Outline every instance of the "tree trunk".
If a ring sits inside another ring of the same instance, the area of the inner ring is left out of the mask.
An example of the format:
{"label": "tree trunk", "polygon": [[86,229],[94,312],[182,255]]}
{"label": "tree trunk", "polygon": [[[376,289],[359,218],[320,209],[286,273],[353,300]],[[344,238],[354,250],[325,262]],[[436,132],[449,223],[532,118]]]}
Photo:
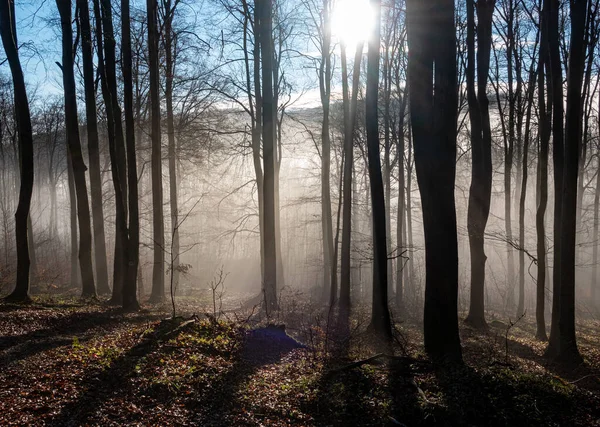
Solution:
{"label": "tree trunk", "polygon": [[171,256],[173,261],[171,267],[171,274],[173,275],[172,286],[177,289],[179,281],[179,263],[180,243],[178,217],[177,173],[176,168],[176,151],[173,106],[173,80],[174,76],[173,41],[172,21],[176,5],[172,7],[171,0],[163,0],[163,4],[165,11],[164,34],[166,79],[165,91],[166,101],[168,148],[169,186],[169,196],[171,216]]}
{"label": "tree trunk", "polygon": [[70,235],[70,277],[71,285],[74,289],[80,287],[81,281],[78,259],[78,242],[77,219],[76,196],[71,155],[69,150],[67,147],[67,174],[69,199]]}
{"label": "tree trunk", "polygon": [[548,163],[550,132],[551,128],[550,116],[546,111],[545,88],[545,79],[544,70],[548,63],[547,29],[548,21],[548,5],[544,3],[541,20],[541,38],[538,69],[538,88],[539,132],[540,136],[538,162],[538,202],[536,214],[537,249],[537,260],[536,309],[536,339],[547,341],[545,318],[545,297],[546,275],[546,246],[545,215],[548,198]]}
{"label": "tree trunk", "polygon": [[165,274],[164,265],[165,251],[163,201],[162,176],[160,107],[159,82],[158,30],[157,25],[157,0],[147,0],[148,38],[150,83],[151,113],[152,126],[151,130],[152,152],[151,156],[152,176],[153,232],[153,250],[154,256],[152,293],[150,299],[154,304],[164,301],[164,278]]}
{"label": "tree trunk", "polygon": [[[596,174],[596,180],[593,213],[594,217],[593,234],[593,261],[590,295],[592,306],[595,310],[598,308],[598,292],[597,288],[598,278],[598,264],[599,240],[600,236],[599,232],[600,224],[600,173]],[[597,170],[600,171],[600,144],[596,154],[598,159]],[[598,117],[598,129],[600,129],[600,114]],[[600,97],[598,107],[600,112]]]}
{"label": "tree trunk", "polygon": [[381,5],[380,0],[371,0],[371,5],[374,11],[374,25],[373,32],[369,38],[367,66],[367,77],[365,107],[366,111],[366,125],[368,156],[368,167],[372,209],[373,233],[373,283],[372,310],[370,327],[375,334],[388,343],[392,340],[390,315],[388,305],[388,292],[386,226],[386,212],[384,186],[381,168],[379,141],[378,107],[380,26]]}
{"label": "tree trunk", "polygon": [[352,223],[352,212],[354,160],[354,152],[353,145],[355,125],[356,121],[358,92],[360,80],[360,67],[363,49],[363,43],[359,43],[356,47],[352,83],[352,92],[349,93],[347,77],[346,52],[345,46],[341,46],[342,54],[342,78],[344,102],[344,148],[343,197],[341,261],[340,300],[340,307],[342,320],[346,324],[351,305],[351,247]]}
{"label": "tree trunk", "polygon": [[87,129],[89,164],[89,173],[93,228],[93,234],[97,289],[99,294],[104,295],[111,293],[108,283],[108,271],[106,253],[103,207],[102,182],[100,170],[100,161],[96,98],[94,78],[93,50],[90,21],[89,5],[87,0],[77,0],[77,7],[79,11],[79,21],[82,43],[81,42]]}
{"label": "tree trunk", "polygon": [[434,6],[415,0],[408,0],[407,5],[407,25],[410,56],[408,74],[411,91],[410,101],[416,170],[421,196],[426,258],[426,279],[424,321],[424,334],[425,350],[435,360],[460,363],[463,359],[458,330],[458,254],[457,231],[454,189],[456,166],[457,87],[456,36],[454,21],[454,1],[442,0]]}
{"label": "tree trunk", "polygon": [[[468,50],[467,59],[467,86],[471,132],[472,160],[472,177],[469,195],[468,214],[468,226],[471,260],[471,293],[469,314],[466,320],[473,327],[483,329],[487,328],[484,309],[485,281],[485,265],[487,259],[484,248],[484,239],[490,208],[492,180],[491,137],[490,123],[487,94],[487,88],[492,38],[492,17],[494,9],[495,0],[479,0],[477,4],[478,23],[477,28],[478,41],[477,58],[475,58],[475,7],[474,0],[467,0],[467,46]],[[477,62],[477,95],[475,91],[475,62]]]}
{"label": "tree trunk", "polygon": [[549,102],[552,106],[552,126],[554,181],[554,220],[553,231],[554,241],[552,315],[549,343],[545,353],[547,357],[553,358],[558,353],[558,332],[561,286],[561,271],[562,245],[561,232],[563,185],[564,139],[564,125],[563,84],[560,54],[559,29],[559,11],[560,5],[558,0],[545,0],[548,4],[548,43],[550,68],[551,90],[548,95]]}
{"label": "tree trunk", "polygon": [[583,77],[585,54],[584,35],[587,7],[587,0],[574,0],[571,5],[571,30],[567,84],[565,148],[565,154],[563,176],[563,190],[561,232],[560,237],[562,246],[561,251],[561,279],[558,334],[558,349],[557,358],[560,362],[578,364],[583,361],[577,347],[575,332],[575,266],[577,186],[581,137],[582,97],[581,89]]}
{"label": "tree trunk", "polygon": [[[525,216],[525,209],[527,192],[528,172],[528,158],[530,141],[531,121],[532,111],[534,100],[536,76],[540,73],[535,70],[535,61],[531,60],[528,83],[526,95],[525,133],[523,141],[522,157],[521,188],[519,194],[519,290],[519,297],[517,311],[517,318],[520,318],[525,312]],[[537,34],[534,48],[534,52],[539,40],[539,33]]]}
{"label": "tree trunk", "polygon": [[57,6],[61,17],[62,39],[62,64],[65,110],[65,118],[68,148],[71,156],[77,203],[77,216],[79,228],[79,261],[82,283],[82,298],[96,297],[96,291],[94,280],[92,258],[92,238],[90,212],[85,174],[87,168],[84,162],[80,140],[77,112],[76,89],[73,67],[73,46],[72,29],[71,0],[56,0]]}
{"label": "tree trunk", "polygon": [[101,8],[98,0],[94,0],[94,11],[96,18],[96,33],[98,65],[104,102],[106,111],[111,172],[115,194],[115,241],[112,296],[110,302],[119,306],[122,302],[123,287],[127,270],[128,239],[127,232],[127,211],[126,207],[127,199],[125,156],[121,112],[117,96],[115,45],[114,32],[112,20],[112,11],[109,0],[102,0]]}
{"label": "tree trunk", "polygon": [[15,115],[19,141],[19,149],[21,165],[20,174],[20,185],[18,205],[15,215],[15,229],[17,253],[17,275],[15,289],[6,299],[17,302],[25,302],[29,300],[29,279],[30,267],[29,248],[27,236],[27,219],[29,215],[34,179],[34,165],[33,138],[29,105],[21,64],[18,56],[16,26],[14,19],[15,15],[14,0],[1,0],[0,5],[0,33],[3,45],[10,67],[13,82]]}
{"label": "tree trunk", "polygon": [[319,72],[319,82],[320,96],[323,113],[321,132],[322,150],[321,157],[321,215],[323,239],[323,263],[324,269],[323,284],[325,295],[329,294],[329,304],[334,304],[337,297],[337,284],[333,284],[333,268],[332,270],[334,247],[333,242],[331,196],[330,189],[331,185],[330,180],[331,148],[329,123],[331,83],[331,54],[330,3],[326,0],[323,3],[323,21],[321,53],[321,58]]}
{"label": "tree trunk", "polygon": [[[404,258],[406,227],[404,227],[405,215],[405,148],[404,125],[405,115],[408,96],[408,86],[406,85],[403,91],[398,120],[397,163],[398,161],[398,196],[396,237],[397,243],[396,278],[396,293],[395,297],[396,307],[401,314],[404,307],[404,302],[403,276],[405,265]],[[400,88],[398,87],[398,93],[400,93]]]}
{"label": "tree trunk", "polygon": [[134,119],[133,104],[133,87],[130,15],[130,7],[129,0],[121,0],[122,32],[122,69],[124,85],[124,99],[127,159],[128,199],[129,221],[128,230],[126,279],[123,284],[122,305],[125,310],[134,311],[139,309],[137,297],[137,279],[139,259],[139,219],[138,196],[137,169],[135,136],[136,126]]}
{"label": "tree trunk", "polygon": [[262,114],[263,120],[263,161],[264,179],[263,183],[264,209],[264,235],[263,235],[265,255],[264,286],[266,310],[271,311],[277,309],[276,258],[275,230],[274,180],[275,156],[274,150],[275,134],[275,116],[276,108],[273,97],[273,55],[271,37],[272,39],[272,0],[260,0],[260,27],[261,31],[260,40],[262,68],[263,104]]}

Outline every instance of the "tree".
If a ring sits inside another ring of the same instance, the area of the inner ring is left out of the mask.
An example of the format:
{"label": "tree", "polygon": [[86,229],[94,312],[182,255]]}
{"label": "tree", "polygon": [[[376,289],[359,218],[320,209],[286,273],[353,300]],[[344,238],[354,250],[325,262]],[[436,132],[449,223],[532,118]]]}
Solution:
{"label": "tree", "polygon": [[124,98],[127,162],[127,174],[129,218],[127,242],[127,256],[126,279],[123,284],[122,304],[124,309],[131,310],[139,309],[137,298],[137,278],[139,258],[139,220],[137,170],[135,135],[136,127],[134,119],[132,61],[130,7],[129,0],[121,0],[122,37],[122,66],[124,86]]}
{"label": "tree", "polygon": [[263,126],[262,130],[263,142],[263,159],[264,179],[263,183],[264,211],[264,231],[263,236],[265,256],[264,261],[264,287],[266,310],[272,310],[277,307],[276,262],[275,229],[274,171],[275,165],[274,148],[275,134],[275,115],[277,108],[274,103],[273,90],[272,6],[272,0],[261,0],[254,6],[259,8],[258,16],[260,21],[260,48],[262,68],[262,114]]}
{"label": "tree", "polygon": [[96,297],[96,291],[94,280],[92,260],[92,239],[89,204],[85,174],[87,168],[84,162],[80,139],[77,112],[76,87],[73,69],[73,50],[71,0],[56,0],[61,20],[62,38],[62,64],[61,68],[63,76],[65,111],[65,116],[68,150],[71,157],[76,194],[79,231],[79,259],[82,284],[82,297]]}
{"label": "tree", "polygon": [[549,343],[545,353],[546,357],[554,357],[558,351],[558,333],[561,287],[561,270],[562,248],[561,229],[563,189],[564,135],[564,120],[563,84],[561,60],[560,55],[559,26],[559,14],[560,2],[556,0],[544,0],[544,6],[548,8],[548,50],[550,85],[551,89],[548,94],[549,101],[551,98],[552,118],[553,165],[554,189],[554,216],[553,233],[554,237],[553,272],[552,316]]}
{"label": "tree", "polygon": [[374,11],[374,21],[373,32],[370,36],[368,46],[366,100],[365,99],[368,163],[372,209],[373,231],[373,289],[372,310],[370,327],[379,337],[391,343],[391,324],[388,303],[388,289],[386,229],[385,217],[386,213],[385,200],[379,145],[378,100],[380,54],[379,50],[381,34],[381,4],[380,0],[371,0],[371,5]]}
{"label": "tree", "polygon": [[545,215],[548,199],[548,167],[549,143],[551,130],[550,115],[546,107],[545,90],[545,78],[544,69],[549,66],[547,41],[548,27],[548,2],[544,2],[541,19],[541,34],[540,51],[538,65],[538,86],[539,134],[538,177],[538,204],[536,214],[537,248],[537,260],[536,309],[536,339],[547,340],[545,320],[545,297],[546,275],[546,246]]}
{"label": "tree", "polygon": [[354,138],[357,114],[358,95],[360,80],[361,61],[364,43],[360,42],[356,47],[353,72],[351,93],[349,93],[348,76],[346,53],[346,46],[342,44],[341,48],[343,104],[344,114],[344,144],[343,148],[344,162],[343,178],[342,221],[341,266],[340,289],[340,309],[343,324],[347,322],[351,305],[351,246],[352,224],[352,201],[354,158]]}
{"label": "tree", "polygon": [[167,123],[168,149],[169,189],[169,196],[171,216],[171,229],[173,260],[173,265],[170,266],[173,274],[173,285],[176,290],[179,282],[179,262],[180,242],[178,220],[178,197],[177,193],[176,152],[174,120],[173,105],[173,84],[175,68],[175,63],[173,58],[175,46],[173,28],[172,30],[173,18],[179,0],[175,0],[174,4],[171,0],[162,0],[162,6],[164,10],[164,40],[165,62],[165,71],[166,77],[165,88]]}
{"label": "tree", "polygon": [[450,0],[441,0],[434,5],[416,0],[408,0],[407,5],[407,23],[409,54],[408,77],[411,92],[410,105],[416,171],[421,197],[426,258],[426,278],[424,320],[424,342],[427,353],[435,360],[451,362],[462,362],[462,353],[458,329],[457,301],[458,297],[458,259],[457,232],[454,188],[456,169],[456,137],[458,96],[457,87],[456,36],[454,21],[454,2]]}
{"label": "tree", "polygon": [[165,274],[164,265],[164,226],[163,203],[162,176],[161,139],[159,84],[158,30],[157,25],[157,0],[147,0],[148,40],[151,116],[151,130],[152,152],[151,158],[152,180],[153,230],[153,251],[154,255],[152,292],[150,300],[155,303],[163,302],[164,298],[164,278]]}
{"label": "tree", "polygon": [[15,14],[14,0],[1,0],[0,5],[0,34],[5,52],[8,60],[13,80],[14,94],[15,116],[17,124],[19,147],[20,171],[20,185],[18,206],[15,215],[15,228],[17,252],[17,275],[15,289],[6,299],[18,302],[28,302],[30,265],[27,224],[31,203],[34,179],[34,166],[33,137],[29,104],[23,73],[17,49],[17,40],[16,25],[14,20]]}
{"label": "tree", "polygon": [[[471,289],[469,314],[466,322],[477,328],[486,328],[484,308],[485,267],[487,258],[484,247],[484,238],[486,226],[489,217],[492,185],[491,129],[487,93],[487,87],[492,39],[492,18],[494,10],[495,0],[478,0],[477,5],[478,24],[477,29],[477,58],[475,58],[475,0],[467,0],[467,93],[471,126],[472,170],[468,209],[468,229],[471,259]],[[475,62],[477,62],[477,94],[475,87]]]}
{"label": "tree", "polygon": [[94,10],[96,18],[96,35],[98,47],[98,59],[100,79],[107,119],[108,138],[112,180],[115,193],[115,245],[114,256],[113,285],[111,303],[117,305],[122,303],[123,287],[127,270],[128,237],[127,232],[127,191],[125,153],[121,115],[121,109],[118,101],[116,67],[115,39],[110,1],[104,0],[94,0]]}
{"label": "tree", "polygon": [[321,59],[318,73],[320,96],[323,112],[323,120],[321,128],[321,141],[322,145],[321,162],[321,215],[322,219],[323,241],[324,283],[324,289],[330,293],[329,301],[333,305],[337,297],[337,271],[332,270],[334,249],[332,223],[330,170],[331,166],[331,152],[330,129],[329,124],[332,70],[331,59],[331,4],[330,0],[324,0],[321,16],[322,23],[321,52]]}
{"label": "tree", "polygon": [[93,48],[90,21],[89,5],[87,0],[77,0],[78,16],[78,22],[81,34],[81,42],[85,99],[85,104],[87,127],[87,135],[89,162],[89,173],[93,224],[94,250],[96,273],[96,281],[99,294],[108,294],[110,290],[108,283],[108,270],[107,266],[104,221],[102,202],[102,184],[100,168],[100,161],[96,97],[94,81]]}
{"label": "tree", "polygon": [[585,54],[585,45],[584,41],[588,0],[572,0],[570,9],[571,17],[571,31],[568,63],[564,158],[562,214],[560,234],[561,246],[561,274],[558,331],[558,350],[556,356],[559,361],[566,363],[582,363],[582,358],[577,348],[575,330],[575,261],[577,202],[577,184],[579,168],[579,159],[582,134],[582,89]]}

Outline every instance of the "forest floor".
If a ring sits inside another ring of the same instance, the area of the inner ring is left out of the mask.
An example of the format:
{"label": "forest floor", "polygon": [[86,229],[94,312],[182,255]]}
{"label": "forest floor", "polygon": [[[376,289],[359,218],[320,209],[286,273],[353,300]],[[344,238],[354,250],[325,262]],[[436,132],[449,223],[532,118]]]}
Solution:
{"label": "forest floor", "polygon": [[496,320],[485,334],[460,325],[466,366],[450,370],[435,369],[423,355],[421,327],[408,321],[399,324],[394,352],[401,357],[375,359],[372,363],[350,368],[347,364],[377,354],[362,331],[360,315],[355,320],[348,354],[338,355],[326,314],[311,311],[296,300],[288,307],[289,317],[270,320],[286,323],[287,332],[304,343],[300,343],[276,327],[269,327],[250,310],[242,314],[230,312],[219,320],[204,314],[208,308],[197,301],[179,302],[181,317],[169,319],[168,307],[148,307],[131,315],[101,304],[85,304],[76,300],[37,298],[27,307],[0,303],[0,425],[99,426],[123,425],[274,426],[395,426],[551,426],[600,425],[600,322],[588,321],[578,324],[580,348],[586,364],[568,372],[546,362],[542,355],[545,344],[534,339],[535,325],[527,317],[512,327]]}

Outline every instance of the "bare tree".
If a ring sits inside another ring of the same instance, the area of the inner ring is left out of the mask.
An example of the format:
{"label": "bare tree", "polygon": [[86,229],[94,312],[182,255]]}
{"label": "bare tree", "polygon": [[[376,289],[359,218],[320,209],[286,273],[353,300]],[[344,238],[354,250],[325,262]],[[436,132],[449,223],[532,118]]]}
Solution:
{"label": "bare tree", "polygon": [[29,281],[30,267],[29,248],[27,234],[27,220],[30,210],[34,179],[34,168],[33,139],[30,110],[21,63],[18,55],[16,25],[14,20],[15,14],[14,0],[1,0],[0,5],[0,33],[3,45],[10,67],[13,80],[15,113],[18,133],[20,161],[20,183],[19,200],[15,217],[16,224],[15,228],[17,251],[17,276],[15,288],[6,299],[23,303],[29,299]]}

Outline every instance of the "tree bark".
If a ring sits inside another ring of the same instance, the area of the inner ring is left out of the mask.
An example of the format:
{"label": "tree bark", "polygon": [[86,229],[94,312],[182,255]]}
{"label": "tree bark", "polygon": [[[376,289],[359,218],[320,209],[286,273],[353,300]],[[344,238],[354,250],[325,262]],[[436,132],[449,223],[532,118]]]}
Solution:
{"label": "tree bark", "polygon": [[97,288],[99,294],[104,295],[111,293],[108,283],[108,273],[104,225],[102,181],[101,177],[96,98],[94,80],[93,45],[90,22],[89,4],[87,0],[77,0],[77,6],[79,13],[79,23],[81,31],[81,40],[83,71],[85,101],[87,128],[87,135],[89,162],[89,173],[93,227],[93,237]]}
{"label": "tree bark", "polygon": [[545,318],[545,296],[546,274],[546,246],[545,215],[548,199],[548,167],[549,145],[551,127],[550,116],[546,110],[545,87],[545,79],[544,70],[548,63],[548,47],[547,43],[548,23],[548,6],[544,3],[541,20],[541,38],[538,69],[538,86],[539,134],[540,135],[538,161],[538,202],[536,214],[537,249],[537,261],[536,308],[536,339],[547,341]]}
{"label": "tree bark", "polygon": [[554,239],[552,313],[549,344],[544,355],[551,358],[555,357],[558,351],[558,332],[561,286],[561,270],[562,246],[561,231],[563,188],[564,136],[564,115],[562,70],[560,54],[559,29],[559,11],[560,5],[558,0],[544,0],[548,5],[548,38],[551,90],[548,95],[549,103],[552,107],[552,126],[554,181],[554,218],[553,233]]}
{"label": "tree bark", "polygon": [[351,94],[349,90],[347,76],[346,51],[345,46],[341,46],[342,54],[342,79],[344,103],[344,155],[342,232],[341,265],[340,296],[340,311],[345,323],[351,307],[351,248],[352,224],[353,175],[354,171],[354,147],[353,142],[357,112],[358,92],[360,80],[360,67],[363,50],[363,42],[357,45],[355,52]]}
{"label": "tree bark", "polygon": [[153,303],[160,303],[164,301],[164,280],[165,272],[164,265],[165,251],[163,202],[162,173],[160,107],[159,86],[159,67],[157,13],[157,0],[147,0],[148,39],[150,82],[151,114],[151,138],[152,152],[151,156],[153,217],[153,250],[154,256],[152,293],[150,299]]}
{"label": "tree bark", "polygon": [[163,6],[165,10],[164,35],[166,77],[165,82],[166,111],[167,117],[168,155],[169,181],[169,195],[171,219],[171,256],[173,261],[171,267],[171,273],[173,276],[173,287],[177,289],[179,281],[179,266],[180,262],[179,257],[180,249],[178,200],[177,189],[177,178],[176,163],[177,157],[175,139],[174,117],[173,108],[173,85],[175,66],[173,55],[173,41],[174,36],[172,28],[173,16],[177,3],[173,6],[171,0],[163,0]]}
{"label": "tree bark", "polygon": [[125,310],[134,311],[139,309],[137,297],[137,279],[139,259],[139,217],[137,171],[136,149],[135,138],[136,125],[134,119],[132,61],[130,12],[130,0],[121,0],[122,34],[122,69],[124,85],[124,100],[127,160],[128,200],[129,219],[128,230],[126,279],[123,284],[122,306]]}
{"label": "tree bark", "polygon": [[458,246],[454,188],[456,168],[456,136],[458,95],[457,90],[456,35],[454,21],[454,2],[450,0],[441,0],[434,5],[416,0],[408,0],[407,5],[407,24],[410,55],[408,73],[411,92],[410,101],[416,171],[421,195],[426,258],[426,279],[424,321],[424,334],[425,350],[434,360],[459,363],[463,360],[458,329]]}
{"label": "tree bark", "polygon": [[34,179],[34,165],[33,138],[29,105],[23,73],[17,49],[17,42],[16,25],[14,20],[15,14],[14,0],[1,0],[0,5],[0,33],[3,45],[10,67],[13,82],[15,115],[19,141],[20,163],[21,161],[19,198],[15,218],[15,229],[17,253],[17,275],[15,289],[6,299],[18,302],[25,302],[29,300],[29,279],[30,267],[29,248],[27,236],[27,220],[30,210]]}
{"label": "tree bark", "polygon": [[322,151],[321,156],[321,215],[323,239],[323,267],[324,271],[323,282],[325,295],[329,294],[329,302],[332,306],[337,298],[337,285],[333,279],[333,256],[334,250],[333,239],[332,222],[330,170],[331,160],[330,121],[331,67],[331,56],[330,1],[324,0],[323,5],[323,21],[321,48],[321,58],[319,72],[319,86],[323,115],[321,130]]}
{"label": "tree bark", "polygon": [[274,124],[276,108],[273,97],[273,55],[271,37],[272,39],[272,0],[260,0],[260,26],[261,32],[260,41],[262,68],[262,77],[263,95],[262,99],[263,137],[263,161],[264,179],[263,183],[264,209],[264,235],[263,235],[265,255],[264,286],[266,310],[271,311],[277,309],[277,287],[275,231],[274,179],[275,157],[275,122]]}
{"label": "tree bark", "polygon": [[567,84],[565,151],[563,178],[563,190],[561,232],[560,237],[562,246],[561,251],[561,279],[558,334],[559,332],[557,360],[570,364],[579,364],[583,360],[577,347],[575,332],[575,261],[577,202],[577,182],[578,176],[581,139],[582,96],[581,89],[583,77],[585,54],[584,35],[588,0],[574,0],[571,4],[571,30]]}
{"label": "tree bark", "polygon": [[67,137],[67,141],[73,167],[73,176],[75,185],[77,204],[77,213],[79,229],[79,261],[82,283],[82,298],[96,297],[96,291],[94,280],[92,258],[92,237],[89,205],[85,173],[87,169],[83,157],[80,139],[77,112],[76,89],[73,67],[73,46],[72,29],[71,0],[56,0],[57,6],[61,17],[62,39],[62,68],[65,103],[65,118]]}
{"label": "tree bark", "polygon": [[[466,322],[474,327],[483,329],[487,328],[484,309],[485,283],[485,266],[487,259],[484,248],[484,239],[490,208],[492,182],[491,131],[488,105],[487,88],[492,38],[492,17],[496,0],[479,0],[477,4],[477,11],[478,23],[477,27],[478,43],[477,55],[475,59],[475,7],[474,0],[467,0],[467,86],[470,122],[471,122],[472,172],[468,209],[468,226],[471,260],[471,285],[470,308]],[[477,95],[475,87],[475,62],[477,62]]]}
{"label": "tree bark", "polygon": [[370,4],[374,11],[374,25],[373,32],[369,38],[367,62],[367,76],[365,105],[366,111],[366,123],[368,167],[372,209],[373,233],[373,283],[372,310],[370,327],[374,333],[387,342],[391,342],[391,323],[388,305],[388,271],[386,233],[386,214],[384,184],[382,175],[379,142],[378,103],[380,44],[380,25],[381,5],[380,0],[371,0]]}

